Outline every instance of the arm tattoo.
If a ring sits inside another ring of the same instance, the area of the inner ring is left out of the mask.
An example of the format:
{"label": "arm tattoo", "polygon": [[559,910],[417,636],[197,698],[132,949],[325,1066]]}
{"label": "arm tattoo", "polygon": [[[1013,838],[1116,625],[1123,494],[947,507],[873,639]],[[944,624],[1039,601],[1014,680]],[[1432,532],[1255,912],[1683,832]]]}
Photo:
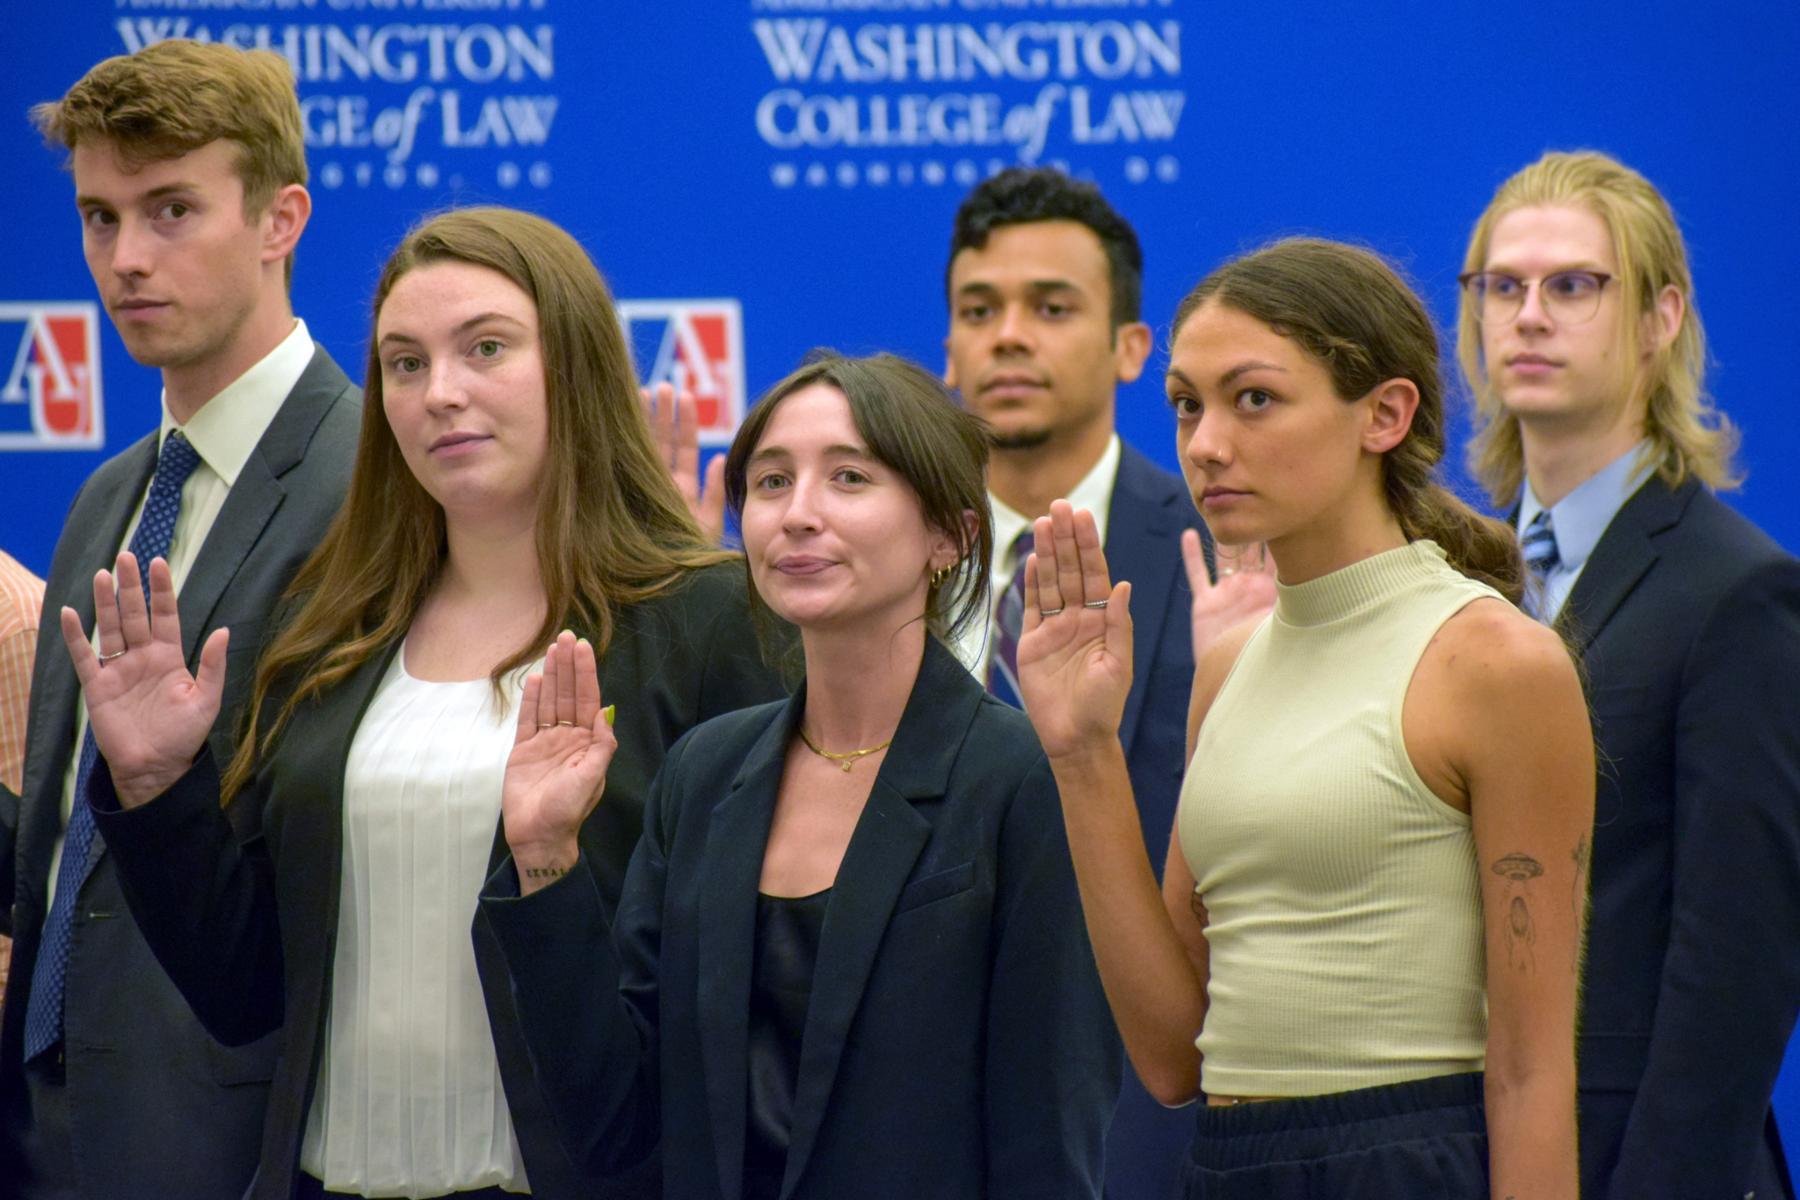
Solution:
{"label": "arm tattoo", "polygon": [[539,867],[527,867],[524,874],[529,878],[537,879],[541,878],[546,879],[559,878],[569,873],[569,868]]}
{"label": "arm tattoo", "polygon": [[1535,942],[1535,928],[1525,896],[1526,886],[1544,873],[1544,867],[1535,859],[1522,853],[1513,852],[1501,857],[1492,864],[1491,871],[1510,881],[1506,926],[1508,963],[1516,969],[1527,972],[1535,972],[1535,960],[1532,948]]}

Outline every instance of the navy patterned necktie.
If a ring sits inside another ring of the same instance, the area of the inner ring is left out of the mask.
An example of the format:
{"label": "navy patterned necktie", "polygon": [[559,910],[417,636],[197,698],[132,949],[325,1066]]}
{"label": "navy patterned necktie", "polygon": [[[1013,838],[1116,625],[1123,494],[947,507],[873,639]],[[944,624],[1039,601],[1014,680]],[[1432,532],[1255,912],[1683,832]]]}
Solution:
{"label": "navy patterned necktie", "polygon": [[1018,681],[1017,655],[1023,620],[1025,574],[1034,543],[1032,528],[1028,525],[1012,542],[1015,566],[1011,582],[995,603],[994,635],[986,682],[990,693],[1014,707],[1023,708]]}
{"label": "navy patterned necktie", "polygon": [[1551,521],[1550,511],[1541,510],[1527,525],[1521,536],[1521,545],[1524,561],[1530,575],[1525,608],[1534,616],[1541,620],[1548,619],[1544,609],[1544,589],[1547,574],[1561,564],[1560,555]]}
{"label": "navy patterned necktie", "polygon": [[[96,828],[85,793],[98,753],[91,726],[81,742],[73,799],[53,902],[44,926],[32,980],[26,1015],[24,1056],[27,1062],[62,1041],[66,975],[72,946],[74,914],[78,893],[91,867]],[[174,431],[164,440],[139,523],[128,547],[139,563],[145,597],[149,594],[148,564],[153,557],[167,557],[179,510],[183,485],[202,460],[181,432]]]}

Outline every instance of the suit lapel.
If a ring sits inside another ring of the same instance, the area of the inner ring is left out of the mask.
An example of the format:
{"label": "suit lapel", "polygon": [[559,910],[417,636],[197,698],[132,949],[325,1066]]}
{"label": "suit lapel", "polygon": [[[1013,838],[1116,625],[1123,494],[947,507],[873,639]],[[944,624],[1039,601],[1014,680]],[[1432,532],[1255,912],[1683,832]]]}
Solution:
{"label": "suit lapel", "polygon": [[[54,614],[64,604],[73,608],[90,636],[94,628],[93,575],[100,569],[112,570],[127,525],[148,485],[157,459],[158,437],[154,433],[135,443],[99,473],[70,516],[64,537],[85,526],[86,536],[47,581],[44,612]],[[76,710],[81,690],[53,619],[41,631],[28,720],[27,772],[21,796],[60,795],[67,765],[80,748],[74,744]],[[22,863],[41,864],[46,878],[56,836],[62,833],[60,803],[22,803],[19,836]],[[95,836],[90,853],[90,865],[105,840]],[[39,887],[39,873],[31,872],[33,894]]]}
{"label": "suit lapel", "polygon": [[1653,474],[1615,515],[1591,553],[1555,623],[1585,652],[1642,578],[1651,570],[1659,557],[1654,538],[1677,522],[1700,484],[1692,479],[1672,491]]}
{"label": "suit lapel", "polygon": [[1114,581],[1128,580],[1132,583],[1133,659],[1137,666],[1121,720],[1120,740],[1129,755],[1141,713],[1150,672],[1172,595],[1187,595],[1186,586],[1176,589],[1177,573],[1183,570],[1177,544],[1181,524],[1172,510],[1173,494],[1158,495],[1148,486],[1155,481],[1152,465],[1128,445],[1123,449],[1108,519],[1105,554]]}
{"label": "suit lapel", "polygon": [[333,401],[349,386],[349,381],[323,351],[315,348],[314,355],[239,473],[180,591],[179,602],[185,656],[194,663],[203,633],[209,632],[217,605],[286,496],[279,477],[302,460],[307,446]]}
{"label": "suit lapel", "polygon": [[[919,676],[841,864],[824,920],[803,1038],[782,1196],[792,1195],[812,1153],[826,1113],[843,1050],[895,905],[934,827],[915,807],[915,802],[944,796],[950,771],[984,692],[952,654],[929,637]],[[753,937],[753,921],[744,936]]]}

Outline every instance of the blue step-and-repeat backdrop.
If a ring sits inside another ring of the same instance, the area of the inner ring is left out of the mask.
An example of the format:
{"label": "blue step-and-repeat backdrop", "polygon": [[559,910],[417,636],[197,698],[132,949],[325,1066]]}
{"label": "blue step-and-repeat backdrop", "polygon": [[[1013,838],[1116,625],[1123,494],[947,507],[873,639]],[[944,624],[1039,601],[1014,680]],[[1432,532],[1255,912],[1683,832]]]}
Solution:
{"label": "blue step-and-repeat backdrop", "polygon": [[[1012,162],[1054,162],[1097,181],[1140,230],[1147,252],[1146,309],[1162,340],[1181,292],[1219,259],[1285,233],[1360,239],[1402,262],[1448,326],[1465,236],[1498,181],[1547,148],[1601,147],[1657,181],[1684,221],[1711,341],[1713,392],[1743,430],[1748,483],[1731,501],[1791,549],[1800,549],[1800,431],[1789,361],[1800,334],[1800,10],[1789,4],[1495,5],[1189,0],[26,0],[8,6],[0,147],[7,165],[0,307],[0,544],[42,575],[75,488],[100,461],[156,425],[158,380],[133,364],[93,299],[68,179],[25,121],[30,103],[59,96],[94,60],[175,36],[274,48],[294,63],[307,122],[315,212],[296,263],[295,308],[353,375],[365,356],[369,296],[384,254],[419,213],[449,205],[496,202],[531,208],[564,224],[588,245],[621,299],[642,374],[694,387],[715,440],[727,437],[744,404],[817,344],[942,362],[944,252],[957,199],[979,178]],[[1172,427],[1154,371],[1122,395],[1120,428],[1132,443],[1173,467]],[[1800,1146],[1800,1070],[1791,1066],[1780,1093],[1790,1145]]]}

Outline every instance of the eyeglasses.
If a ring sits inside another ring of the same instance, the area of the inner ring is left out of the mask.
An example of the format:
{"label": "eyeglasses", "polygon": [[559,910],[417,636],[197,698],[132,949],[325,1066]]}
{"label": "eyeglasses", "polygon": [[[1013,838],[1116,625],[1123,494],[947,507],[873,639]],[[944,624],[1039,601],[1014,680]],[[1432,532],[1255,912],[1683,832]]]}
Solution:
{"label": "eyeglasses", "polygon": [[[1578,324],[1592,319],[1597,312],[1604,286],[1615,277],[1605,273],[1582,270],[1567,270],[1550,274],[1537,281],[1540,304],[1551,318],[1561,323]],[[1458,280],[1468,297],[1478,321],[1502,323],[1513,319],[1521,310],[1533,282],[1500,272],[1485,271],[1462,274]]]}

